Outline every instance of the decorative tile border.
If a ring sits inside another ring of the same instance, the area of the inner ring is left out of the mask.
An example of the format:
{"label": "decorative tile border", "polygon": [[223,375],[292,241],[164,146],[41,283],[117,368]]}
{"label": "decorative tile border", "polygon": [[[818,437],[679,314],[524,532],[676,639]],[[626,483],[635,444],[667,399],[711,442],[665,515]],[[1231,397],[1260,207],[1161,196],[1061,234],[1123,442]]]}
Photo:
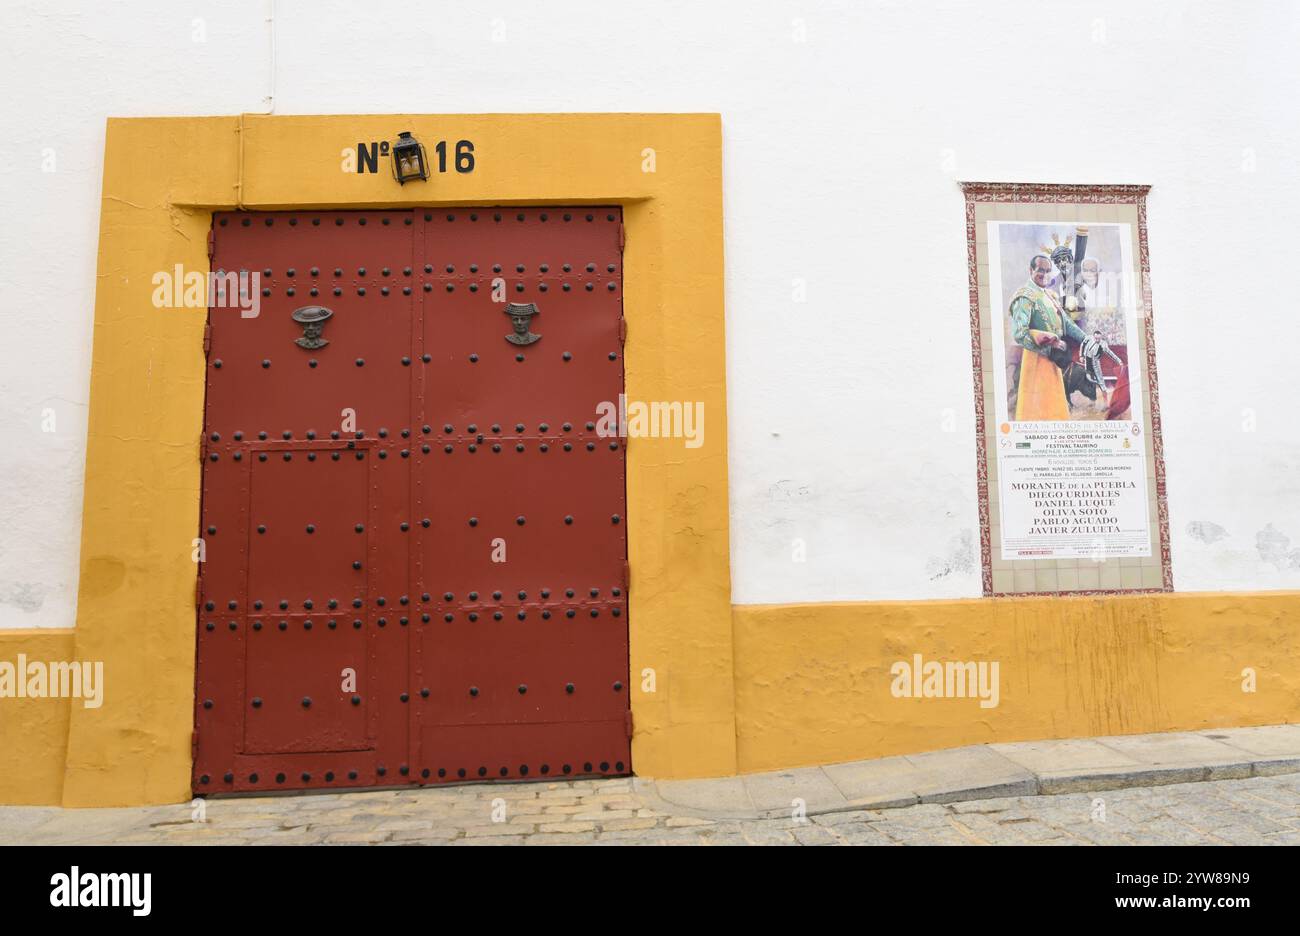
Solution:
{"label": "decorative tile border", "polygon": [[[1173,591],[1166,482],[1159,400],[1150,277],[1146,198],[1151,186],[1130,184],[1096,185],[962,182],[965,201],[972,365],[975,391],[977,461],[977,484],[983,593],[987,597],[1035,596],[1048,595],[1071,596],[1125,595]],[[976,208],[979,203],[1108,204],[1136,206],[1138,222],[1139,271],[1146,359],[1147,395],[1156,486],[1156,502],[1163,587],[1073,590],[1046,592],[999,592],[994,589],[986,416],[980,324]]]}

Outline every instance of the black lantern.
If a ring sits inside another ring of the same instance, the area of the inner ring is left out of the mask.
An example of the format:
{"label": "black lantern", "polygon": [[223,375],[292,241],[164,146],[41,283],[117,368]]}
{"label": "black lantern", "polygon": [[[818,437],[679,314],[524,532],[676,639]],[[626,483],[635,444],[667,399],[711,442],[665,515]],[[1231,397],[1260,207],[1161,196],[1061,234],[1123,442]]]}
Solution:
{"label": "black lantern", "polygon": [[407,131],[399,132],[399,139],[391,146],[394,176],[400,184],[415,180],[428,180],[427,162],[424,147]]}

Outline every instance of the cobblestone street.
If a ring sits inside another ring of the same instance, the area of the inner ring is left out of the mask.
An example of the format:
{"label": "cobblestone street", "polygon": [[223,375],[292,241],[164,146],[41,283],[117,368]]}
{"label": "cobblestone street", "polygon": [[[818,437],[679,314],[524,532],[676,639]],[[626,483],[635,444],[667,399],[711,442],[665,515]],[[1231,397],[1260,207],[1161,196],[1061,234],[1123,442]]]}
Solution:
{"label": "cobblestone street", "polygon": [[186,844],[444,844],[463,845],[540,844],[863,845],[1094,844],[1300,844],[1300,774],[1073,794],[1025,796],[889,809],[834,812],[802,818],[710,819],[668,806],[640,782],[627,779],[456,787],[452,788],[210,800],[190,806],[81,810],[34,807],[0,807],[0,842]]}

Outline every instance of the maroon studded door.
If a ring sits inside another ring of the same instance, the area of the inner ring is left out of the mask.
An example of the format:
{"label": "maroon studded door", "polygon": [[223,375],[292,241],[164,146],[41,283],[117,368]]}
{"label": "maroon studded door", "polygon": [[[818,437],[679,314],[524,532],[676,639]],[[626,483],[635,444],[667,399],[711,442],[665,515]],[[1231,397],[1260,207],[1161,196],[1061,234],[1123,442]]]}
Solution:
{"label": "maroon studded door", "polygon": [[217,284],[209,314],[203,470],[193,787],[198,792],[323,788],[629,773],[630,763],[624,446],[613,418],[623,391],[621,210],[582,207],[343,212],[216,213],[210,251]]}

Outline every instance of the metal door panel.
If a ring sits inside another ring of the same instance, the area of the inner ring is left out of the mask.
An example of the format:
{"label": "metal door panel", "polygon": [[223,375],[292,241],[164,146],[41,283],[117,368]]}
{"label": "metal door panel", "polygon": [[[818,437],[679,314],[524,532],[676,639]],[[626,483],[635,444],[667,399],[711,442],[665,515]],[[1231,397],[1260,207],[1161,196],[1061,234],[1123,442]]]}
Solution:
{"label": "metal door panel", "polygon": [[[202,522],[207,553],[200,582],[194,785],[201,792],[436,782],[629,772],[624,445],[597,432],[600,404],[617,407],[623,385],[620,209],[551,208],[372,212],[217,213],[214,223],[214,269],[258,271],[260,312],[250,319],[227,307],[210,309]],[[504,310],[508,301],[526,307],[526,336]]]}

